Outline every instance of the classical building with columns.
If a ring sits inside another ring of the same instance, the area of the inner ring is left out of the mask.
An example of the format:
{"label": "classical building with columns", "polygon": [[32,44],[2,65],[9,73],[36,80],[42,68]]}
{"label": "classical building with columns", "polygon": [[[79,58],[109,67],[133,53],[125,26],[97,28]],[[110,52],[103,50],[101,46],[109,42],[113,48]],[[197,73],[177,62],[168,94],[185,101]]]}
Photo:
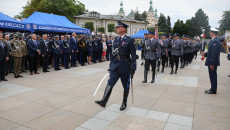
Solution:
{"label": "classical building with columns", "polygon": [[132,35],[136,33],[140,30],[147,30],[147,27],[155,27],[155,25],[158,21],[157,10],[154,11],[153,8],[152,4],[152,0],[150,0],[150,7],[148,12],[147,13],[147,20],[148,22],[134,20],[135,12],[132,10],[131,9],[131,13],[126,16],[125,17],[125,12],[123,6],[123,2],[121,1],[120,5],[120,9],[117,15],[103,15],[99,13],[94,11],[83,14],[84,15],[75,16],[75,24],[81,27],[84,27],[84,24],[87,22],[93,22],[94,24],[95,31],[97,32],[97,31],[99,27],[103,27],[105,29],[105,33],[108,34],[112,34],[110,35],[116,36],[115,32],[110,33],[109,31],[108,33],[108,24],[114,23],[116,27],[118,20],[123,22],[130,26],[129,27],[127,30],[127,34],[130,35]]}

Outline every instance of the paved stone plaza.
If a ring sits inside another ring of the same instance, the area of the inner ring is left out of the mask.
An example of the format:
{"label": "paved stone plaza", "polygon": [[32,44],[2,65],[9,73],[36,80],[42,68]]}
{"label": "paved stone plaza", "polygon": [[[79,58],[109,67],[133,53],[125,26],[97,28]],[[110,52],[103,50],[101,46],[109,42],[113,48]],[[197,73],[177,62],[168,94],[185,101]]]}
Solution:
{"label": "paved stone plaza", "polygon": [[[208,69],[204,65],[205,61],[201,61],[200,56],[190,65],[183,69],[179,69],[177,75],[170,75],[170,68],[165,68],[165,73],[157,73],[156,82],[153,84],[149,83],[151,79],[151,73],[149,73],[147,84],[142,84],[144,67],[141,65],[136,73],[133,81],[134,87],[134,104],[132,104],[131,91],[129,96],[128,107],[124,112],[119,111],[123,95],[123,90],[120,79],[114,88],[111,96],[106,108],[104,109],[95,104],[94,101],[100,99],[103,95],[108,76],[104,81],[96,96],[92,96],[100,81],[107,72],[109,62],[100,63],[83,67],[79,67],[68,70],[54,71],[44,74],[30,76],[29,73],[23,74],[24,78],[14,79],[12,73],[8,78],[9,82],[0,82],[0,130],[30,130],[34,129],[39,130],[86,130],[90,129],[95,130],[183,130],[230,130],[230,78],[226,75],[230,74],[230,63],[226,58],[226,54],[221,54],[221,67],[218,68],[218,91],[217,95],[208,95],[204,94],[204,90],[209,89],[210,85],[208,74]],[[138,64],[141,64],[139,59]]]}

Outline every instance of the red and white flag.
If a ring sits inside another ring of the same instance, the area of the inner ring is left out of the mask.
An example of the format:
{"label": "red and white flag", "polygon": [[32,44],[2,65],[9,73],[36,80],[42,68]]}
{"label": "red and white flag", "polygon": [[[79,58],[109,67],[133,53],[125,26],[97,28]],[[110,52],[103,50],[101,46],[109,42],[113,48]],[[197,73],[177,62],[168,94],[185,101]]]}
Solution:
{"label": "red and white flag", "polygon": [[155,31],[155,39],[158,39],[158,28],[156,28]]}

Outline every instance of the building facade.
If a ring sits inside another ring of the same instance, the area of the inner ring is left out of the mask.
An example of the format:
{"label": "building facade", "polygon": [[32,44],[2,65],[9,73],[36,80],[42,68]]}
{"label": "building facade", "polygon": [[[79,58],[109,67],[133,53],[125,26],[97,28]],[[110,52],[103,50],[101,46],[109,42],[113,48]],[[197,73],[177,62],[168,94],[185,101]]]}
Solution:
{"label": "building facade", "polygon": [[76,16],[75,15],[75,20],[76,20],[75,24],[81,27],[84,27],[84,24],[87,22],[93,22],[94,24],[95,31],[97,32],[98,28],[101,27],[105,28],[105,33],[113,36],[117,36],[118,35],[114,32],[108,32],[108,24],[112,24],[111,23],[115,24],[116,27],[117,23],[118,20],[127,24],[128,26],[129,24],[129,28],[127,29],[127,33],[128,35],[132,35],[136,33],[140,30],[146,30],[147,28],[147,22],[138,21],[121,16],[117,15],[101,15],[100,13],[94,12],[90,12],[82,15]]}
{"label": "building facade", "polygon": [[[136,33],[140,30],[147,30],[148,27],[155,27],[158,22],[158,20],[157,9],[154,10],[153,8],[153,4],[152,0],[150,0],[150,5],[149,9],[147,13],[147,19],[146,17],[147,22],[139,21],[138,21],[134,19],[135,15],[135,13],[137,10],[136,11],[132,10],[131,11],[127,16],[125,16],[125,12],[123,7],[123,3],[121,0],[119,11],[117,15],[103,15],[97,12],[93,11],[82,15],[76,16],[74,17],[76,21],[75,24],[76,24],[81,27],[84,27],[85,22],[93,22],[94,24],[95,31],[97,32],[98,28],[101,27],[105,28],[105,33],[108,34],[111,32],[108,32],[108,24],[114,23],[116,26],[118,20],[123,22],[129,25],[130,26],[127,31],[128,36],[129,35],[132,35]],[[114,32],[110,34],[112,35],[116,35]]]}

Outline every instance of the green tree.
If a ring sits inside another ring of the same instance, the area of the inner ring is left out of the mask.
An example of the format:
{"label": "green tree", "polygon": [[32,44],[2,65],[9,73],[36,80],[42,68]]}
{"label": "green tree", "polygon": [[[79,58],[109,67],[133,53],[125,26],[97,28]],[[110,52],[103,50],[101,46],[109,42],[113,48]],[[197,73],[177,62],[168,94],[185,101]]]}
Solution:
{"label": "green tree", "polygon": [[170,16],[168,16],[166,22],[167,20],[167,32],[166,33],[168,34],[172,32],[171,25],[171,20]]}
{"label": "green tree", "polygon": [[146,29],[149,31],[154,32],[155,32],[155,27],[150,27]]}
{"label": "green tree", "polygon": [[223,33],[227,30],[230,30],[230,10],[228,11],[224,11],[222,17],[222,19],[218,22],[220,23],[220,27],[219,28],[222,33]]}
{"label": "green tree", "polygon": [[168,32],[168,28],[166,18],[164,15],[165,14],[160,14],[160,16],[158,22],[159,32]]}
{"label": "green tree", "polygon": [[85,28],[90,29],[91,32],[94,31],[94,23],[92,22],[85,22],[84,27]]}
{"label": "green tree", "polygon": [[147,22],[147,12],[145,10],[141,15],[141,20],[145,22]]}
{"label": "green tree", "polygon": [[173,29],[173,33],[178,33],[179,34],[181,30],[179,29],[181,29],[180,26],[180,20],[178,19],[175,23]]}
{"label": "green tree", "polygon": [[115,32],[115,24],[113,23],[109,24],[108,25],[108,32],[113,33],[111,32]]}
{"label": "green tree", "polygon": [[193,17],[191,18],[190,27],[191,30],[188,31],[191,31],[193,35],[198,36],[202,34],[202,28],[206,29],[205,30],[205,35],[208,36],[209,36],[208,34],[210,30],[209,19],[207,15],[206,15],[202,9],[197,9],[199,10],[195,13],[195,17]]}
{"label": "green tree", "polygon": [[58,15],[66,16],[70,21],[74,22],[74,20],[73,16],[80,15],[84,13],[85,9],[85,5],[79,1],[73,0],[29,0],[25,6],[24,5],[23,10],[20,14],[15,16],[17,18],[26,18],[30,16],[35,11],[47,13],[52,13]]}
{"label": "green tree", "polygon": [[139,11],[137,11],[134,16],[134,19],[138,21],[142,21],[141,16],[141,14],[139,14]]}
{"label": "green tree", "polygon": [[103,27],[98,27],[98,32],[106,33],[105,32],[105,28]]}

